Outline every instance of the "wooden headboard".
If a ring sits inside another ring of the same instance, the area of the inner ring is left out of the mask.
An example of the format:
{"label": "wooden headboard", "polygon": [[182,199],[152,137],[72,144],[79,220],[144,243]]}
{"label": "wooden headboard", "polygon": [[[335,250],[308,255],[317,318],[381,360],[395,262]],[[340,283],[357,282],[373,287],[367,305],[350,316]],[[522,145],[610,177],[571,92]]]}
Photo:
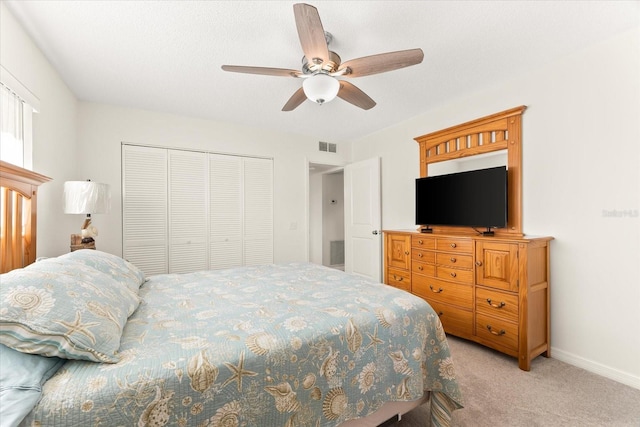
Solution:
{"label": "wooden headboard", "polygon": [[[522,213],[522,132],[521,117],[527,106],[521,106],[464,123],[435,132],[414,138],[420,147],[420,177],[428,177],[428,165],[432,163],[456,159],[503,150],[507,150],[508,184],[508,223],[506,228],[495,230],[496,235],[523,236]],[[434,231],[453,232],[460,232],[460,227],[433,227]]]}
{"label": "wooden headboard", "polygon": [[37,192],[39,185],[51,180],[51,178],[16,166],[0,160],[0,250],[1,256],[0,273],[4,273],[14,269],[23,267],[34,262],[36,257],[37,201]]}

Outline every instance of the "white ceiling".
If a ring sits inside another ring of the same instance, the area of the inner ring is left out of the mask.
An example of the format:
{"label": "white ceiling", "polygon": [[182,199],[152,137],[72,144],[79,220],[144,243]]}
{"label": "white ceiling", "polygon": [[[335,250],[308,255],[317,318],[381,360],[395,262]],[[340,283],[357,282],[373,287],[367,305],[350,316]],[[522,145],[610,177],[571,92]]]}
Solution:
{"label": "white ceiling", "polygon": [[325,141],[350,140],[386,128],[468,93],[477,91],[521,74],[639,24],[640,1],[308,1],[318,9],[325,30],[335,37],[329,48],[339,54],[343,61],[374,54],[421,47],[426,57],[421,64],[399,70],[350,80],[378,103],[367,112],[338,99],[321,106],[307,101],[291,113],[280,110],[302,83],[300,79],[222,72],[222,64],[300,69],[302,54],[294,19],[292,1],[69,1],[4,1],[79,100],[166,112],[314,136]]}

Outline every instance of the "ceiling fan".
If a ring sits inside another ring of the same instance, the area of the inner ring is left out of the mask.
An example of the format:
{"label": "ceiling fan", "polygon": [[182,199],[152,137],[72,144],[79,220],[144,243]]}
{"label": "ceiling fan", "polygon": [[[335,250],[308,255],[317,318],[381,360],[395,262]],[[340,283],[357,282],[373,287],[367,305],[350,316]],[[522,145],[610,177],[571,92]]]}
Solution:
{"label": "ceiling fan", "polygon": [[353,59],[342,63],[339,55],[329,50],[328,46],[332,39],[331,34],[324,31],[317,9],[313,6],[299,2],[293,6],[297,29],[304,55],[301,71],[290,69],[229,65],[222,65],[223,71],[253,74],[300,78],[304,79],[302,87],[295,92],[283,107],[281,111],[292,111],[307,99],[320,104],[328,102],[337,97],[365,110],[373,108],[376,104],[368,95],[351,83],[336,77],[350,78],[366,76],[394,70],[421,63],[424,56],[422,49],[414,49],[390,52]]}

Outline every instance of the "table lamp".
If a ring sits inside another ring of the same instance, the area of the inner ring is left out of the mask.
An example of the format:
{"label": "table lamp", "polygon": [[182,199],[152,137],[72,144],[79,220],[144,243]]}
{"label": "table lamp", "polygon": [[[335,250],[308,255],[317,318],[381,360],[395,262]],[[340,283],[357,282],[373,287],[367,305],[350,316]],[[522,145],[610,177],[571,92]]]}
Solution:
{"label": "table lamp", "polygon": [[91,214],[106,213],[110,210],[110,189],[108,184],[93,182],[88,180],[86,181],[68,181],[64,183],[64,212],[68,214],[86,214],[86,217],[82,225],[81,232],[83,244],[94,242],[94,237],[98,235],[97,229],[91,225]]}

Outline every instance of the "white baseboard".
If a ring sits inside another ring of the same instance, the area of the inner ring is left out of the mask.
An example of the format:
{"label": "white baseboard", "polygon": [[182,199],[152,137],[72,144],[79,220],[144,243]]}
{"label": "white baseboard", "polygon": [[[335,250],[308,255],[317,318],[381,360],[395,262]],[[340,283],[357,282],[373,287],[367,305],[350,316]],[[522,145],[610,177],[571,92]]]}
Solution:
{"label": "white baseboard", "polygon": [[559,349],[552,347],[551,352],[552,357],[558,360],[583,369],[629,386],[640,390],[640,377],[610,367]]}

